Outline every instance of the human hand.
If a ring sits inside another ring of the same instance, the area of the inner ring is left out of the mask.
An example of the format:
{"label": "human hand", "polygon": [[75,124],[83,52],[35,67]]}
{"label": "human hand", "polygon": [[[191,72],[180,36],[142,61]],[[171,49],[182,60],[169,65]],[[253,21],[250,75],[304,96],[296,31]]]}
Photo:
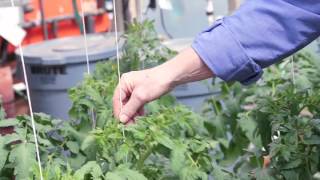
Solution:
{"label": "human hand", "polygon": [[120,81],[114,93],[113,102],[114,116],[123,123],[127,123],[133,121],[136,116],[143,115],[143,108],[145,104],[158,98],[174,88],[175,86],[189,82],[197,81],[209,78],[214,76],[213,72],[208,68],[192,48],[188,48],[171,60],[161,65],[154,68],[141,71],[136,71],[123,74]]}
{"label": "human hand", "polygon": [[123,123],[127,123],[133,121],[135,117],[143,115],[144,111],[143,109],[145,104],[158,98],[172,89],[169,82],[164,79],[165,75],[153,69],[146,70],[140,71],[135,71],[123,74],[121,78],[120,82],[114,92],[113,102],[114,116],[119,119]]}

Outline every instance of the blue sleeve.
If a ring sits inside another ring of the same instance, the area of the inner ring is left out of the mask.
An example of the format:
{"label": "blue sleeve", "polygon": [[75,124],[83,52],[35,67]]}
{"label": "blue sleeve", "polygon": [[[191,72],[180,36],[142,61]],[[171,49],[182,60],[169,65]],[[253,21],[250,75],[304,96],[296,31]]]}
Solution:
{"label": "blue sleeve", "polygon": [[214,73],[217,76],[226,81],[238,81],[244,84],[249,84],[258,80],[263,73],[263,69],[292,54],[305,46],[320,36],[320,0],[247,0],[234,15],[219,20],[212,26],[197,36],[192,45],[193,48],[201,58]]}

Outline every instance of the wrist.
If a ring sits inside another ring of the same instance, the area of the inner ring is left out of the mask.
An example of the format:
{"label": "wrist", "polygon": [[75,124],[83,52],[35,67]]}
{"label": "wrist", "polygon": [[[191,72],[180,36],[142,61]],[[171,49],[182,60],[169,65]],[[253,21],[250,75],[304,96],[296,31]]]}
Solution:
{"label": "wrist", "polygon": [[[164,66],[160,65],[160,66],[155,67],[148,70],[148,74],[151,76],[152,76],[153,81],[157,84],[157,86],[168,90],[169,91],[176,87],[177,85],[175,81],[175,77],[174,73],[172,73],[171,67]],[[168,72],[171,71],[171,73]]]}
{"label": "wrist", "polygon": [[158,75],[159,78],[161,78],[161,82],[162,84],[166,84],[168,86],[172,89],[177,86],[185,83],[197,81],[209,78],[214,76],[213,72],[211,71],[192,48],[189,48],[182,52],[172,59],[161,65],[153,69],[154,73]]}

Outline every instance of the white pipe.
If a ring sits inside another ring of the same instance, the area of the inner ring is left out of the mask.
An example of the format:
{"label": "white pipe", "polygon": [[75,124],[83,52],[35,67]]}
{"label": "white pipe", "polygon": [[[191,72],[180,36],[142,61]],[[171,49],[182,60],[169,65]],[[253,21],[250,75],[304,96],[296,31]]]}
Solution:
{"label": "white pipe", "polygon": [[208,17],[208,21],[209,25],[212,25],[214,22],[216,18],[215,19],[215,14],[214,9],[213,0],[207,0],[207,7],[206,12]]}

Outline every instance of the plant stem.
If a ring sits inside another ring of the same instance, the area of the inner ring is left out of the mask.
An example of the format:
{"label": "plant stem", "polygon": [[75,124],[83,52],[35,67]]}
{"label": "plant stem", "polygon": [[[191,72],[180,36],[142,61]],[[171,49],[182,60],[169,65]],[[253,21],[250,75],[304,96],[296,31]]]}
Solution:
{"label": "plant stem", "polygon": [[274,97],[276,89],[275,87],[275,83],[276,82],[272,81],[272,97]]}
{"label": "plant stem", "polygon": [[194,166],[198,168],[198,165],[197,164],[193,159],[189,153],[188,152],[188,157],[192,162]]}
{"label": "plant stem", "polygon": [[150,148],[146,150],[146,151],[139,159],[136,165],[137,169],[140,171],[143,167],[145,161],[151,154],[153,150],[153,147],[150,147]]}
{"label": "plant stem", "polygon": [[214,101],[213,105],[214,103],[214,107],[216,111],[216,113],[217,115],[221,113],[220,112],[219,108],[217,104],[217,101]]}

